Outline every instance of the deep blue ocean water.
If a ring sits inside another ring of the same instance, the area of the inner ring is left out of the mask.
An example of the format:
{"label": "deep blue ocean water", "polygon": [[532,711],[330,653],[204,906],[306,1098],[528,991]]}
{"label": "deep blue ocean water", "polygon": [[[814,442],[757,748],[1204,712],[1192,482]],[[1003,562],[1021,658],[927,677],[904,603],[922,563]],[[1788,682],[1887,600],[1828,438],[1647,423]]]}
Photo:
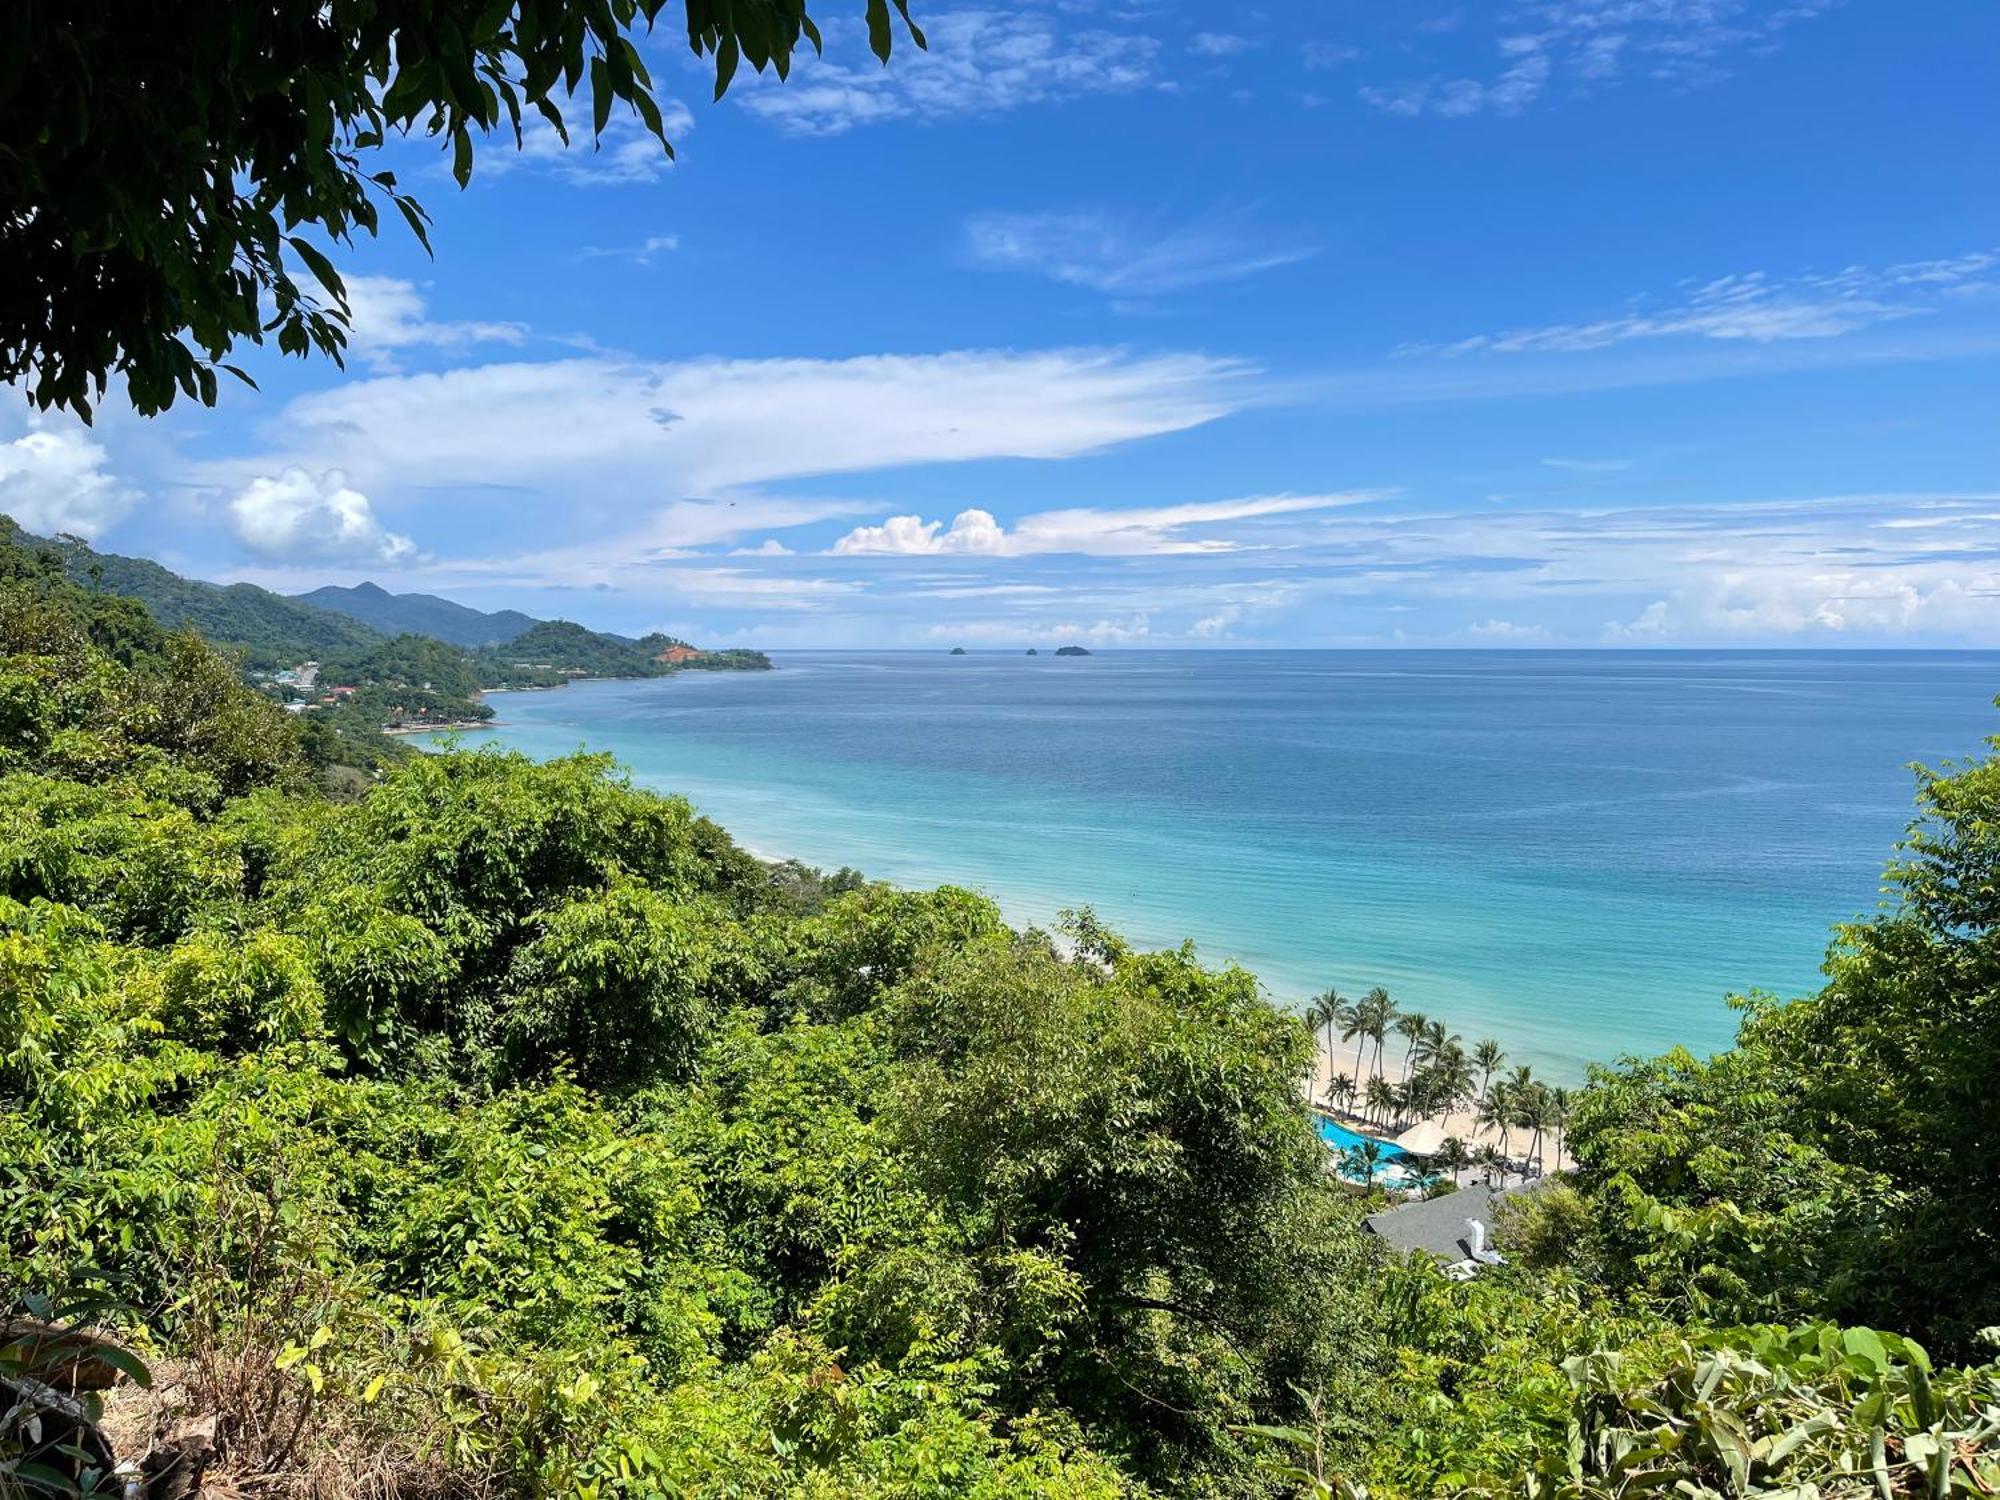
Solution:
{"label": "deep blue ocean water", "polygon": [[1158,946],[1192,936],[1207,959],[1241,961],[1287,1004],[1334,983],[1347,993],[1376,983],[1473,1040],[1489,1034],[1542,1070],[1566,1075],[1623,1051],[1725,1045],[1734,1030],[1724,995],[1754,986],[1792,994],[1814,987],[1830,924],[1876,908],[1881,867],[1913,809],[1909,763],[1976,754],[1996,722],[2000,653],[1105,652],[1087,658],[943,653],[782,653],[773,673],[699,674],[492,697],[504,727],[468,737],[550,757],[584,747],[614,753],[644,785],[684,793],[750,848],[917,886],[951,882],[989,892],[1016,922],[1046,922],[1064,907],[1088,904],[1135,941]]}

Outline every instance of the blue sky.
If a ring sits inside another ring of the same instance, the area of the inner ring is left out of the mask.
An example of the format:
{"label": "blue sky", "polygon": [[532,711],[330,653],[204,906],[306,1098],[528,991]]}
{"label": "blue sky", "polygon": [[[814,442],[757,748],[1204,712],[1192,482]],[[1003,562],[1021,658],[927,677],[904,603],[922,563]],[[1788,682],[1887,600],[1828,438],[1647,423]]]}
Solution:
{"label": "blue sky", "polygon": [[933,45],[875,66],[855,15],[821,8],[829,52],[784,83],[741,77],[721,104],[668,30],[650,44],[680,157],[670,166],[623,120],[598,150],[492,143],[463,193],[425,142],[390,150],[435,215],[433,261],[397,228],[339,258],[356,291],[356,347],[347,370],[253,357],[261,389],[150,422],[107,410],[94,430],[0,408],[0,510],[201,576],[293,589],[364,579],[614,628],[754,645],[2000,645],[2000,15],[1983,0],[1733,3],[1729,0],[1331,0],[1234,8],[1087,0],[974,9],[912,0]]}

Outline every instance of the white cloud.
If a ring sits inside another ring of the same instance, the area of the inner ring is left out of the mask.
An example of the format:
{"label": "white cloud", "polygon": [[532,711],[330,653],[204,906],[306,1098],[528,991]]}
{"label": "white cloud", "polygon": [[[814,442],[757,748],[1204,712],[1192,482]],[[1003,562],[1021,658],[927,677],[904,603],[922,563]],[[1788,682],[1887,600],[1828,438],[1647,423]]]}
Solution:
{"label": "white cloud", "polygon": [[767,538],[755,547],[737,548],[730,555],[744,557],[780,557],[793,555],[793,550],[773,538]]}
{"label": "white cloud", "polygon": [[[660,180],[675,165],[663,147],[635,116],[620,108],[608,122],[602,139],[592,142],[587,108],[568,112],[569,144],[535,111],[523,114],[521,150],[495,149],[482,156],[478,171],[488,177],[518,169],[544,172],[576,187],[605,187],[641,185]],[[667,140],[677,143],[693,130],[696,119],[686,105],[675,98],[658,99]]]}
{"label": "white cloud", "polygon": [[[802,56],[796,61],[790,81],[741,77],[731,93],[746,109],[787,131],[825,136],[892,119],[991,115],[1081,95],[1126,92],[1151,85],[1159,44],[1151,38],[1095,29],[1070,29],[1059,17],[1031,12],[964,11],[925,16],[922,21],[929,48],[899,47],[892,66],[884,68],[865,55],[852,63]],[[828,26],[829,54],[854,55],[860,51],[854,27]]]}
{"label": "white cloud", "polygon": [[1552,639],[1547,627],[1536,624],[1523,625],[1506,619],[1489,619],[1467,626],[1466,636],[1483,643],[1518,644],[1544,643]]}
{"label": "white cloud", "polygon": [[1211,283],[1232,281],[1309,258],[1316,250],[1300,244],[1262,243],[1232,216],[1222,215],[1163,232],[1140,231],[1096,213],[987,213],[974,216],[967,224],[968,245],[973,261],[992,268],[1030,271],[1063,283],[1124,297],[1150,297]]}
{"label": "white cloud", "polygon": [[9,442],[0,442],[0,513],[11,515],[25,530],[42,535],[66,533],[90,539],[98,536],[129,514],[139,501],[139,494],[108,471],[105,448],[77,429],[39,428]]}
{"label": "white cloud", "polygon": [[1682,86],[1707,84],[1727,75],[1725,60],[1735,54],[1753,55],[1773,50],[1785,29],[1830,10],[1833,0],[1796,0],[1777,6],[1759,6],[1752,0],[1527,0],[1495,12],[1501,31],[1495,39],[1496,70],[1487,78],[1433,76],[1359,89],[1361,99],[1393,115],[1463,117],[1484,113],[1516,114],[1541,99],[1552,81],[1568,78],[1587,88],[1633,72]]}
{"label": "white cloud", "polygon": [[1080,349],[1023,354],[998,351],[826,360],[701,360],[649,363],[593,358],[498,364],[435,373],[357,380],[289,402],[270,429],[274,441],[268,454],[207,466],[216,483],[235,483],[287,466],[344,470],[362,490],[378,494],[433,488],[535,488],[629,514],[633,506],[795,477],[997,457],[1062,458],[1209,421],[1254,400],[1246,366],[1200,355],[1131,356],[1117,351]]}
{"label": "white cloud", "polygon": [[382,371],[393,368],[395,351],[421,346],[455,354],[480,343],[521,344],[527,335],[526,327],[520,323],[477,321],[435,321],[429,318],[425,299],[412,282],[390,277],[355,275],[344,277],[350,312],[349,351]]}
{"label": "white cloud", "polygon": [[1875,325],[1929,315],[1937,311],[1944,296],[1985,284],[1980,278],[2000,260],[2000,253],[1981,252],[1951,259],[1909,263],[1876,270],[1860,267],[1780,279],[1759,271],[1721,276],[1683,289],[1677,300],[1652,310],[1638,310],[1583,323],[1561,323],[1472,336],[1450,344],[1406,346],[1399,354],[1482,354],[1569,353],[1597,350],[1639,340],[1675,338],[1740,342],[1754,345],[1833,338]]}
{"label": "white cloud", "polygon": [[1428,113],[1450,118],[1460,118],[1486,112],[1507,115],[1521,112],[1537,100],[1548,81],[1552,67],[1548,56],[1537,49],[1520,53],[1493,81],[1483,83],[1472,79],[1429,80],[1383,87],[1364,85],[1358,91],[1360,99],[1387,113],[1411,117]]}
{"label": "white cloud", "polygon": [[1199,56],[1218,58],[1238,55],[1252,49],[1259,44],[1254,40],[1237,34],[1204,31],[1193,34],[1188,45],[1189,51]]}
{"label": "white cloud", "polygon": [[1160,507],[1115,510],[1078,508],[1024,515],[1010,532],[983,509],[962,510],[949,524],[912,515],[891,516],[878,525],[855,528],[834,543],[835,554],[1022,556],[1053,553],[1104,555],[1166,555],[1234,552],[1246,544],[1237,538],[1186,536],[1188,528],[1269,517],[1325,511],[1381,497],[1375,491],[1305,496],[1278,495]]}
{"label": "white cloud", "polygon": [[1228,605],[1211,614],[1195,620],[1189,628],[1189,635],[1201,639],[1215,639],[1227,636],[1232,626],[1236,625],[1243,617],[1243,610],[1240,606]]}
{"label": "white cloud", "polygon": [[410,538],[390,532],[380,524],[367,497],[349,486],[338,470],[315,475],[294,466],[275,476],[260,476],[249,483],[230,503],[231,516],[237,536],[258,555],[282,562],[398,563],[412,557],[416,550]]}
{"label": "white cloud", "polygon": [[672,234],[648,235],[636,243],[622,246],[587,246],[576,252],[576,258],[585,260],[609,258],[625,260],[640,266],[650,265],[656,257],[677,251],[680,246],[679,236]]}
{"label": "white cloud", "polygon": [[1307,42],[1302,50],[1302,59],[1307,70],[1327,70],[1358,59],[1363,55],[1361,49],[1351,46],[1320,42]]}
{"label": "white cloud", "polygon": [[1543,466],[1575,473],[1601,474],[1627,471],[1635,467],[1637,460],[1627,458],[1595,459],[1544,457],[1539,461]]}

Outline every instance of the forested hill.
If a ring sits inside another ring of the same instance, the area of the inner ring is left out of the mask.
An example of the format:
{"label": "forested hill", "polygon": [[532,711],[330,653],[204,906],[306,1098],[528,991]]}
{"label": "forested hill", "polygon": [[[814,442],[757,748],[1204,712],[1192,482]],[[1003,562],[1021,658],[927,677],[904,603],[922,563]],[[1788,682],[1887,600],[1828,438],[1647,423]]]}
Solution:
{"label": "forested hill", "polygon": [[[638,639],[597,631],[567,621],[540,621],[514,610],[486,614],[431,595],[392,595],[372,584],[291,598],[250,584],[219,585],[185,578],[152,561],[97,551],[76,537],[39,538],[0,515],[0,547],[47,560],[82,590],[139,602],[158,624],[170,630],[187,627],[241,655],[245,668],[266,693],[340,720],[341,737],[356,745],[359,730],[479,721],[491,716],[477,696],[485,688],[554,686],[587,677],[647,677],[693,670],[768,669],[769,660],[755,651],[700,649],[658,633]],[[301,681],[298,667],[316,662],[312,679]],[[320,607],[320,599],[337,599],[339,608]]]}
{"label": "forested hill", "polygon": [[369,581],[351,587],[327,586],[291,598],[298,603],[344,615],[386,635],[411,634],[422,635],[467,649],[495,646],[510,641],[542,622],[515,609],[485,612],[433,595],[418,593],[394,594]]}
{"label": "forested hill", "polygon": [[211,640],[239,648],[251,666],[272,667],[368,649],[382,639],[376,631],[348,617],[245,583],[222,585],[185,578],[153,561],[97,551],[75,537],[41,538],[22,530],[10,517],[0,516],[0,542],[58,556],[68,577],[82,587],[139,601],[166,629],[192,627]]}

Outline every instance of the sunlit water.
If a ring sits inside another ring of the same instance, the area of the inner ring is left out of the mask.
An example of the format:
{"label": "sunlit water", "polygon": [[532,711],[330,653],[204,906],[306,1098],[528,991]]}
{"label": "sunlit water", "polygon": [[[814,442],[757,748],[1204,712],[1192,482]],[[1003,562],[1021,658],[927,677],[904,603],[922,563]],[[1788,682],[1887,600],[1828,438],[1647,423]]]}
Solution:
{"label": "sunlit water", "polygon": [[2000,653],[1547,653],[1115,652],[1084,658],[938,653],[783,654],[770,674],[698,674],[493,697],[504,727],[467,741],[504,743],[543,758],[584,747],[612,752],[645,785],[684,793],[750,848],[913,885],[953,882],[990,893],[1015,921],[1047,922],[1063,907],[1088,904],[1132,938],[1153,946],[1192,937],[1210,961],[1239,960],[1288,1003],[1335,983],[1346,993],[1380,983],[1398,1000],[1561,1075],[1623,1051],[1725,1044],[1734,1026],[1723,996],[1753,986],[1791,994],[1814,986],[1830,923],[1875,909],[1881,865],[1912,810],[1908,762],[1974,754],[1993,727]]}

